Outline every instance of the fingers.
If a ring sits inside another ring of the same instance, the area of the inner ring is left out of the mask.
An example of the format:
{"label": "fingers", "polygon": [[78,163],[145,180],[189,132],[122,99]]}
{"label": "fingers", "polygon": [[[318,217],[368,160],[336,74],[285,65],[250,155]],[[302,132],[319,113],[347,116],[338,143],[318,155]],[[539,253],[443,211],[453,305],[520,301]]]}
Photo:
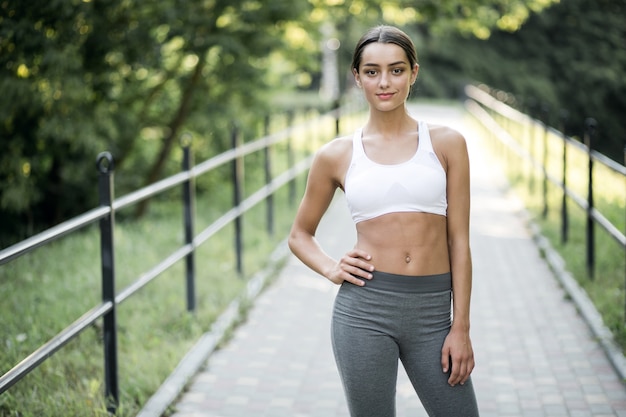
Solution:
{"label": "fingers", "polygon": [[443,373],[448,373],[451,363],[451,359],[449,355],[445,352],[442,353],[442,358],[441,362],[442,368]]}
{"label": "fingers", "polygon": [[452,386],[459,384],[463,385],[469,378],[471,373],[473,369],[473,361],[453,361],[449,379],[448,380],[448,384]]}
{"label": "fingers", "polygon": [[371,261],[371,255],[364,251],[359,249],[351,249],[342,259],[342,263],[344,262],[348,265],[355,266],[362,270],[371,272],[374,270],[374,266],[368,261]]}
{"label": "fingers", "polygon": [[372,271],[374,271],[374,266],[370,263],[371,257],[369,254],[359,249],[353,249],[342,257],[338,264],[338,277],[332,281],[339,283],[346,281],[359,286],[365,285],[364,280],[368,280],[372,278]]}
{"label": "fingers", "polygon": [[441,363],[444,374],[449,372],[448,385],[453,386],[459,384],[463,385],[469,378],[472,371],[473,371],[475,364],[471,348],[458,353],[453,353],[451,348],[444,346],[442,353]]}
{"label": "fingers", "polygon": [[447,359],[442,361],[442,366],[445,372],[449,372],[448,385],[453,386],[459,384],[463,385],[469,378],[474,366],[474,362],[473,357],[453,357],[446,355]]}

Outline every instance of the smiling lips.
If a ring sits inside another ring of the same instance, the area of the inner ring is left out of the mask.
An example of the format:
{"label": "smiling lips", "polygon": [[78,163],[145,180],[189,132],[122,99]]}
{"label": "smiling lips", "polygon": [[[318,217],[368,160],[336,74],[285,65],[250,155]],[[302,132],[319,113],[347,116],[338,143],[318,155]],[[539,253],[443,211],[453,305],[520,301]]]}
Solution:
{"label": "smiling lips", "polygon": [[394,94],[392,93],[380,93],[376,95],[382,100],[387,100],[393,97]]}

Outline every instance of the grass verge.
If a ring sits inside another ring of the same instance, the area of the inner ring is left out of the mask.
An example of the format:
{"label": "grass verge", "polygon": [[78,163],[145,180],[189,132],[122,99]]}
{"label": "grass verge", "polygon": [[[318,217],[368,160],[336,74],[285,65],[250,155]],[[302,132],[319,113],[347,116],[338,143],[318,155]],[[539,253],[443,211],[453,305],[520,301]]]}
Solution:
{"label": "grass verge", "polygon": [[[513,190],[524,203],[531,218],[539,227],[552,246],[564,260],[567,269],[587,293],[622,351],[626,354],[626,298],[625,283],[626,259],[623,248],[600,226],[594,225],[595,245],[595,265],[592,276],[588,271],[586,259],[586,212],[569,199],[567,203],[568,223],[566,241],[562,237],[562,192],[558,186],[548,182],[546,206],[543,197],[543,172],[531,168],[530,164],[506,148],[476,121],[476,130],[484,132],[485,148],[491,151],[495,160],[501,161]],[[596,208],[620,230],[624,230],[626,206],[626,178],[597,164],[594,168],[594,198]],[[587,166],[584,154],[568,150],[568,184],[578,195],[586,197],[587,177]],[[508,132],[538,160],[542,160],[541,141],[529,140],[529,127],[508,124]],[[562,141],[558,138],[548,137],[549,157],[547,161],[548,172],[558,179],[563,167]]]}
{"label": "grass verge", "polygon": [[[233,226],[226,227],[197,250],[196,257],[197,310],[192,314],[186,311],[185,280],[181,261],[117,308],[120,389],[119,416],[134,416],[202,334],[206,332],[218,315],[243,291],[249,276],[266,266],[268,256],[288,233],[296,206],[290,200],[288,187],[283,187],[275,196],[275,230],[271,235],[266,232],[266,207],[262,203],[243,215],[244,244],[243,275],[238,274],[235,267]],[[5,372],[100,301],[99,239],[97,229],[91,228],[44,247],[0,269],[0,296],[4,301],[0,306],[0,343],[3,353],[0,357],[0,372]],[[92,416],[107,415],[103,394],[103,361],[101,324],[97,323],[0,396],[0,417]],[[118,292],[182,244],[182,215],[179,204],[164,201],[152,204],[151,213],[140,221],[119,221],[115,231],[117,279]],[[217,204],[207,196],[197,200],[198,230],[217,216]]]}

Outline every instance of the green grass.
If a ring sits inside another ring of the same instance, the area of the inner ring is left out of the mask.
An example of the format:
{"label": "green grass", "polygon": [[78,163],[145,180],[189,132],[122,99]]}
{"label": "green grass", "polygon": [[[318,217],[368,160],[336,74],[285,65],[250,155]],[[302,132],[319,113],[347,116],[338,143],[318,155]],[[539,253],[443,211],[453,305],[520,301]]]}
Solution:
{"label": "green grass", "polygon": [[[134,416],[141,407],[226,306],[241,293],[250,275],[266,265],[268,256],[286,235],[295,209],[287,200],[287,188],[283,187],[276,195],[275,234],[270,237],[265,230],[265,207],[262,203],[244,215],[244,277],[240,277],[235,268],[233,227],[227,227],[198,249],[196,256],[197,311],[193,314],[187,313],[183,269],[181,261],[117,308],[120,390],[119,416]],[[0,296],[5,300],[0,308],[2,318],[0,370],[2,374],[93,306],[99,302],[100,288],[98,235],[96,230],[89,230],[54,243],[0,269]],[[106,415],[103,397],[103,357],[101,339],[101,324],[97,323],[0,396],[0,416]],[[172,203],[160,203],[153,206],[151,214],[143,221],[117,224],[116,237],[117,290],[122,289],[180,245],[182,241],[182,219]],[[211,217],[207,198],[197,200],[198,217]]]}
{"label": "green grass", "polygon": [[[236,271],[234,225],[228,225],[196,250],[196,312],[187,313],[183,262],[178,263],[119,306],[117,310],[120,401],[117,416],[134,416],[168,376],[183,357],[231,301],[239,297],[250,277],[264,267],[281,267],[268,265],[268,256],[287,235],[305,184],[304,175],[294,181],[295,189],[285,186],[275,193],[274,232],[271,236],[266,230],[266,205],[262,202],[243,215],[244,256],[242,276]],[[43,247],[0,268],[0,352],[0,375],[4,373],[98,303],[101,296],[99,238],[97,227],[93,226]],[[105,416],[102,333],[102,325],[101,320],[89,328],[0,396],[0,417]],[[115,233],[116,289],[118,293],[183,244],[182,213],[179,190],[172,190],[152,201],[147,217],[134,220],[132,207],[118,213]],[[199,233],[232,206],[232,186],[223,178],[228,178],[231,167],[227,164],[197,180],[197,189],[195,234]],[[291,144],[295,162],[310,154],[335,135],[334,119],[328,117],[312,126],[294,130]],[[263,157],[259,153],[244,157],[244,199],[264,185]],[[285,142],[272,146],[273,176],[278,175],[288,167]],[[342,130],[351,130],[362,116],[343,115]],[[295,126],[316,114],[296,115]],[[273,129],[283,129],[288,122],[287,118]]]}
{"label": "green grass", "polygon": [[[613,334],[622,351],[626,353],[626,300],[625,283],[626,259],[623,248],[600,226],[594,225],[595,243],[595,266],[592,277],[588,274],[586,262],[586,212],[571,200],[567,203],[569,219],[568,240],[563,244],[561,237],[561,202],[562,194],[559,187],[548,182],[548,210],[545,218],[542,194],[542,173],[531,168],[529,164],[499,143],[485,131],[485,145],[493,152],[495,160],[502,161],[512,188],[524,203],[532,219],[540,228],[542,233],[565,261],[567,269],[587,293],[602,317],[605,324]],[[619,230],[624,231],[626,224],[626,178],[599,164],[594,163],[594,206]],[[567,184],[583,199],[587,198],[588,166],[586,154],[570,146],[567,151]],[[528,149],[539,162],[543,159],[542,131],[523,126],[507,123],[509,133]],[[549,135],[548,140],[548,173],[556,178],[562,178],[563,144],[559,137]],[[484,129],[477,121],[476,129]],[[530,139],[534,133],[535,140]]]}

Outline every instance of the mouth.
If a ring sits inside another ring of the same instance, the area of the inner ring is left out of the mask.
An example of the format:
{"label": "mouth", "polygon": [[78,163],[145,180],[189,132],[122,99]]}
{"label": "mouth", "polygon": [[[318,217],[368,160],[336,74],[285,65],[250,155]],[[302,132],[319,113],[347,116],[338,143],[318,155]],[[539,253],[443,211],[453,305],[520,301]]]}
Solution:
{"label": "mouth", "polygon": [[376,95],[382,100],[387,100],[393,97],[395,95],[392,93],[380,93]]}

